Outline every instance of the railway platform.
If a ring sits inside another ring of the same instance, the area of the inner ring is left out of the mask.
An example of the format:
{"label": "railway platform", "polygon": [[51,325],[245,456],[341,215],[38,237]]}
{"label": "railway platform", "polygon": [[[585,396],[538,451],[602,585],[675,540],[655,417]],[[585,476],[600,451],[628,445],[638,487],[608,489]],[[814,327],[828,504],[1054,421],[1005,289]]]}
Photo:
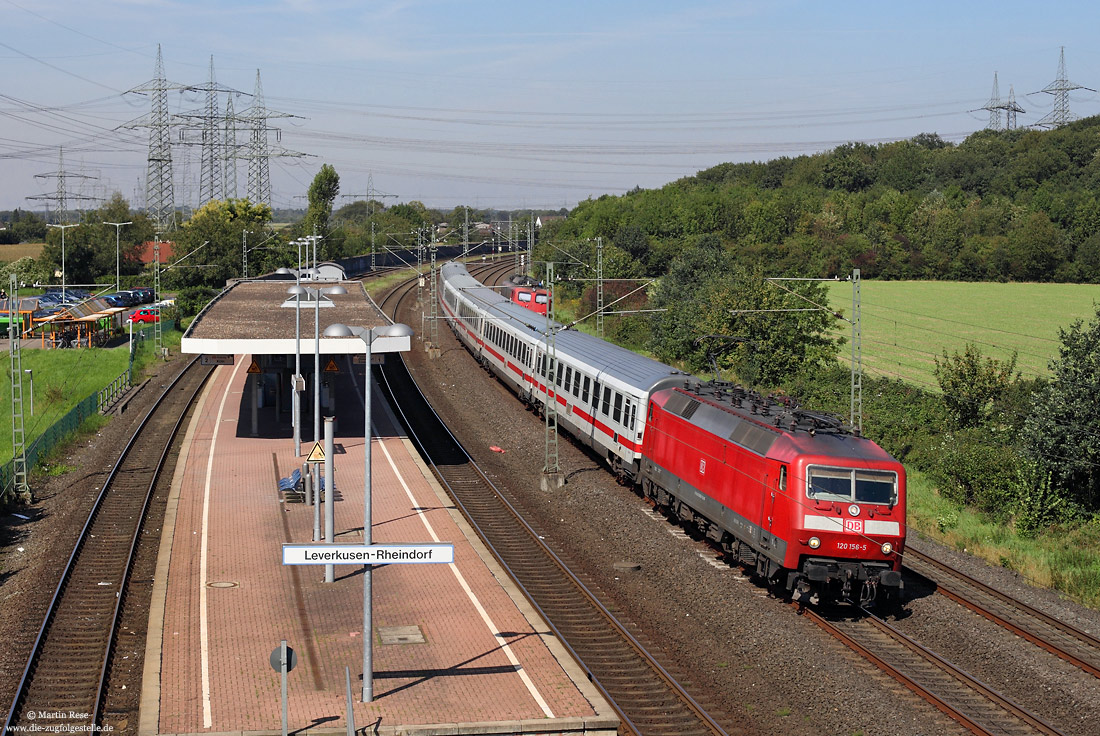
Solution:
{"label": "railway platform", "polygon": [[[189,425],[172,485],[151,609],[139,730],[140,734],[277,734],[281,732],[280,675],[270,667],[269,656],[284,638],[298,655],[298,666],[289,674],[289,732],[303,734],[346,733],[345,667],[350,670],[356,733],[431,736],[438,734],[615,734],[619,719],[469,529],[403,435],[377,393],[373,402],[372,485],[373,543],[454,543],[454,564],[378,566],[373,574],[374,703],[361,703],[363,568],[338,564],[334,583],[325,583],[323,566],[282,566],[281,545],[312,542],[313,509],[281,498],[277,484],[305,460],[295,457],[288,412],[280,405],[259,408],[259,432],[252,436],[248,357],[237,356],[235,364],[216,368]],[[362,368],[341,355],[338,374],[330,376],[336,396],[335,543],[362,544],[363,464]],[[312,414],[303,423],[303,455],[312,444]]]}

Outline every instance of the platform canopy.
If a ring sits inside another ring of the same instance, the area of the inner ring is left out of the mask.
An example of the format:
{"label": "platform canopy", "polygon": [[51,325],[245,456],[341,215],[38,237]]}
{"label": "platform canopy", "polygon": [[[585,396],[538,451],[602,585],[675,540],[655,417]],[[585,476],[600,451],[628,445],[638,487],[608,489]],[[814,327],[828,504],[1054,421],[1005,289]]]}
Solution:
{"label": "platform canopy", "polygon": [[[318,283],[302,282],[300,287],[306,292],[297,297],[287,291],[295,286],[294,279],[239,280],[221,293],[196,318],[182,337],[181,352],[189,354],[227,355],[290,355],[296,352],[295,330],[296,314],[295,299],[300,298],[300,352],[304,355],[313,355],[315,334],[320,335],[319,352],[325,356],[363,353],[364,344],[358,337],[328,338],[323,336],[326,326],[337,323],[370,329],[391,323],[366,293],[360,281]],[[372,353],[409,351],[411,341],[409,337],[378,337],[372,343]],[[317,287],[325,291],[339,284],[347,294],[322,294],[319,308],[316,301]],[[314,327],[319,316],[319,329]]]}

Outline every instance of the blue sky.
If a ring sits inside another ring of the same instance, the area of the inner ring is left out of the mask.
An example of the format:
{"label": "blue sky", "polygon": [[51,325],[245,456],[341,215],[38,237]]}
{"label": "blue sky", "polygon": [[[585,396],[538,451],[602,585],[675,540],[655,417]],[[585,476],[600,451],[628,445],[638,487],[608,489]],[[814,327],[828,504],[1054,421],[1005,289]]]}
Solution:
{"label": "blue sky", "polygon": [[[749,161],[821,151],[850,140],[887,141],[931,131],[956,142],[988,123],[984,110],[997,71],[1002,98],[1014,87],[1023,127],[1051,111],[1052,96],[1036,93],[1055,79],[1062,45],[1070,81],[1100,89],[1100,51],[1094,38],[1100,16],[1095,3],[822,2],[489,2],[433,0],[292,0],[264,2],[189,0],[0,0],[0,209],[42,207],[24,197],[56,191],[56,179],[34,175],[56,172],[62,146],[70,193],[94,198],[117,190],[136,205],[143,203],[147,130],[116,130],[149,112],[148,99],[124,92],[152,79],[157,46],[161,44],[167,79],[184,84],[205,83],[212,55],[218,83],[251,94],[260,69],[267,108],[299,116],[271,121],[282,132],[272,143],[309,156],[271,160],[274,205],[295,207],[322,163],[334,165],[346,195],[365,194],[371,177],[376,190],[433,206],[570,207],[587,197],[657,186],[725,161]],[[197,203],[200,148],[178,145],[172,147],[177,205]],[[1071,109],[1080,116],[1100,114],[1099,94],[1080,89],[1071,94]],[[200,94],[171,92],[168,105],[175,114],[202,109]],[[238,111],[250,104],[244,95],[234,101]]]}

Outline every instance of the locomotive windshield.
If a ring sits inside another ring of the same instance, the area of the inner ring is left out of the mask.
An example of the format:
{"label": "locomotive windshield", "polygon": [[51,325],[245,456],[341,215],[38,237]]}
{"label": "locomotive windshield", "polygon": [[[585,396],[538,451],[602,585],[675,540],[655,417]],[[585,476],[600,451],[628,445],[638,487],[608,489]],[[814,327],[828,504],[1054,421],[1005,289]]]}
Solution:
{"label": "locomotive windshield", "polygon": [[884,471],[821,467],[810,467],[808,471],[808,495],[811,499],[820,500],[890,505],[896,503],[897,474],[892,471]]}

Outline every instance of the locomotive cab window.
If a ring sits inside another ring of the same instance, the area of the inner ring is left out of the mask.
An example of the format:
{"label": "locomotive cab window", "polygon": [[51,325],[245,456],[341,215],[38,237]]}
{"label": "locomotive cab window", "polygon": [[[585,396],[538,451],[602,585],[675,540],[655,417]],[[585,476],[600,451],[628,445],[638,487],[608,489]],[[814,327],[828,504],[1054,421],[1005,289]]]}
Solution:
{"label": "locomotive cab window", "polygon": [[529,303],[531,300],[532,296],[530,292],[525,292],[521,291],[516,293],[519,301]]}
{"label": "locomotive cab window", "polygon": [[896,504],[897,484],[897,474],[891,471],[862,470],[820,467],[811,467],[808,471],[808,496],[815,500],[851,502],[888,505]]}
{"label": "locomotive cab window", "polygon": [[548,295],[544,293],[537,293],[535,297],[536,304],[547,304],[548,300]]}

